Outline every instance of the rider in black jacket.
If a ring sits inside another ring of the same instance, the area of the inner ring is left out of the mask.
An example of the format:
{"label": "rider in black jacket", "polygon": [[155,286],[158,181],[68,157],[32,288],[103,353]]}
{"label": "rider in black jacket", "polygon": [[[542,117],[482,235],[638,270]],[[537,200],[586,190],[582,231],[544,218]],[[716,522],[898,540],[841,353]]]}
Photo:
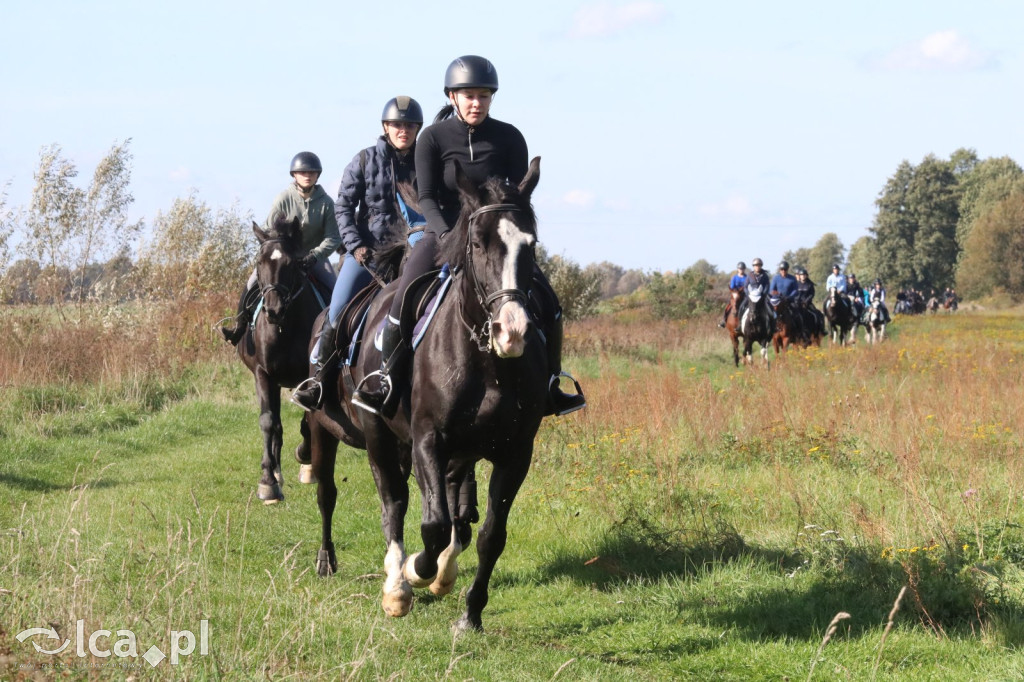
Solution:
{"label": "rider in black jacket", "polygon": [[[528,171],[528,152],[524,137],[514,126],[491,118],[489,114],[492,98],[498,87],[497,71],[487,59],[477,56],[464,56],[453,61],[447,69],[444,90],[449,102],[419,137],[415,156],[420,208],[427,220],[426,233],[413,249],[403,269],[400,282],[383,331],[381,380],[375,390],[360,388],[353,393],[353,403],[373,413],[391,413],[398,404],[394,398],[401,393],[393,389],[405,380],[407,351],[401,338],[399,323],[403,294],[413,281],[434,267],[437,242],[455,226],[462,207],[455,177],[456,161],[471,182],[479,185],[494,176],[518,185]],[[566,394],[558,387],[561,370],[562,322],[560,310],[547,329],[548,362],[551,375],[548,414],[565,414],[586,407],[583,394]],[[542,286],[551,289],[544,279]]]}

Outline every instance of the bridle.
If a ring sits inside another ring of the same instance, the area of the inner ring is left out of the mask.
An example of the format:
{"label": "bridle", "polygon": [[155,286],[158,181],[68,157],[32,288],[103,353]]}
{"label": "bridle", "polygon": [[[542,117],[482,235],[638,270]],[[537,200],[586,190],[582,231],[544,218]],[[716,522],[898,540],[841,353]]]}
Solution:
{"label": "bridle", "polygon": [[529,292],[518,288],[500,289],[489,294],[477,276],[473,263],[472,248],[472,224],[480,216],[487,213],[506,212],[523,212],[522,208],[516,204],[500,203],[486,205],[472,212],[468,219],[466,258],[466,266],[467,276],[472,284],[477,300],[486,315],[486,319],[480,328],[470,324],[460,315],[460,319],[469,332],[471,339],[477,344],[479,351],[486,352],[490,347],[490,336],[493,317],[505,302],[512,300],[520,302],[525,308],[529,308]]}
{"label": "bridle", "polygon": [[[291,304],[303,293],[308,284],[308,278],[304,276],[300,278],[302,284],[293,291],[292,287],[279,283],[272,283],[261,287],[261,296],[264,300],[268,292],[273,292],[277,293],[281,300],[283,305],[282,314],[286,311]],[[261,251],[266,244],[284,243],[284,239],[276,238],[264,240],[260,245]]]}

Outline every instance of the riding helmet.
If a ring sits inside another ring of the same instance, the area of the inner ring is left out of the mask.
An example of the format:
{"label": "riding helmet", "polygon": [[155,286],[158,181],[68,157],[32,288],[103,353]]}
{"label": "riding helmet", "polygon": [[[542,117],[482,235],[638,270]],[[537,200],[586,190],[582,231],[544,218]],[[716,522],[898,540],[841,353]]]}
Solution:
{"label": "riding helmet", "polygon": [[736,268],[738,270],[745,270],[746,268],[746,264],[741,261],[737,263]]}
{"label": "riding helmet", "polygon": [[752,261],[752,265],[756,266],[760,266],[764,264],[760,258],[754,258]]}
{"label": "riding helmet", "polygon": [[292,158],[290,173],[301,172],[313,172],[322,173],[322,166],[320,160],[317,155],[311,152],[305,151],[297,154]]}
{"label": "riding helmet", "polygon": [[841,268],[839,264],[834,264],[832,267],[833,270],[841,270]]}
{"label": "riding helmet", "polygon": [[419,124],[423,124],[423,114],[420,106],[413,98],[406,96],[399,96],[389,100],[384,107],[381,117],[381,123],[398,121]]}
{"label": "riding helmet", "polygon": [[487,88],[494,92],[498,90],[498,78],[496,70],[489,60],[479,56],[471,55],[465,55],[454,60],[447,69],[445,77],[444,94],[448,95],[450,91],[466,88]]}
{"label": "riding helmet", "polygon": [[806,276],[808,274],[806,268],[802,267],[803,266],[798,266],[795,270],[795,274],[801,275],[805,275]]}
{"label": "riding helmet", "polygon": [[779,263],[778,268],[779,270],[788,271],[789,269],[789,262],[784,260]]}

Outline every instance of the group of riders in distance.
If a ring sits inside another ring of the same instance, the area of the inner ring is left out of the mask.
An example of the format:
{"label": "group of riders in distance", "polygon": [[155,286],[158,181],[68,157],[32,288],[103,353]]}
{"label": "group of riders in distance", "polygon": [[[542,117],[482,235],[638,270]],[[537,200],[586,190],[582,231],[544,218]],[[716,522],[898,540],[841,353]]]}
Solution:
{"label": "group of riders in distance", "polygon": [[[380,501],[386,549],[382,607],[388,615],[403,616],[412,608],[412,587],[427,587],[438,596],[452,589],[458,569],[455,557],[470,543],[478,515],[475,464],[480,458],[492,462],[486,514],[477,536],[478,568],[456,629],[480,628],[490,576],[506,542],[508,513],[531,463],[534,439],[544,416],[569,414],[587,406],[580,384],[561,368],[563,321],[558,298],[536,262],[537,223],[530,198],[539,180],[540,157],[529,158],[525,139],[518,128],[489,116],[499,79],[492,62],[472,54],[455,59],[446,70],[443,90],[446,103],[426,128],[420,103],[405,95],[386,101],[380,120],[382,132],[374,144],[357,152],[345,169],[335,198],[317,183],[324,169],[316,153],[301,151],[291,160],[291,183],[275,198],[264,226],[252,225],[259,243],[256,266],[241,294],[234,322],[220,331],[254,375],[264,442],[258,497],[269,505],[282,499],[280,391],[293,387],[292,401],[302,407],[301,442],[295,452],[302,482],[316,483],[323,532],[315,568],[327,577],[338,569],[330,525],[338,493],[333,473],[338,443],[366,449]],[[409,502],[408,479],[413,470],[421,490],[423,550],[407,557],[404,548],[404,518]],[[343,254],[337,276],[327,259],[336,252]]]}
{"label": "group of riders in distance", "polygon": [[794,344],[801,346],[820,345],[823,338],[830,335],[834,343],[844,344],[855,342],[856,327],[864,325],[869,342],[881,341],[886,326],[891,320],[886,302],[886,291],[880,279],[876,279],[866,290],[853,273],[843,274],[840,264],[835,264],[825,282],[826,294],[822,311],[815,306],[816,287],[805,268],[797,266],[790,275],[790,265],[786,260],[779,263],[777,273],[772,277],[764,270],[761,258],[754,258],[750,272],[744,262],[739,262],[729,284],[731,299],[726,306],[719,326],[728,329],[733,338],[735,360],[739,362],[738,348],[740,339],[744,341],[744,360],[750,356],[753,342],[760,343],[765,359],[769,343],[778,351]]}

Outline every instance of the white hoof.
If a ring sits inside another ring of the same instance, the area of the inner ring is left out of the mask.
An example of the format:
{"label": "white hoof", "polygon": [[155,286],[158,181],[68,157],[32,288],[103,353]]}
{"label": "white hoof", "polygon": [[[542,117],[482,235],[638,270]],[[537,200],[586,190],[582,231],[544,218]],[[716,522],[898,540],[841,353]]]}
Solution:
{"label": "white hoof", "polygon": [[315,484],[319,482],[316,476],[313,472],[312,464],[300,464],[298,479],[301,484]]}
{"label": "white hoof", "polygon": [[434,580],[434,576],[423,578],[417,575],[414,565],[416,558],[421,554],[418,552],[408,557],[403,568],[403,575],[410,585],[414,588],[421,588],[428,587]]}

